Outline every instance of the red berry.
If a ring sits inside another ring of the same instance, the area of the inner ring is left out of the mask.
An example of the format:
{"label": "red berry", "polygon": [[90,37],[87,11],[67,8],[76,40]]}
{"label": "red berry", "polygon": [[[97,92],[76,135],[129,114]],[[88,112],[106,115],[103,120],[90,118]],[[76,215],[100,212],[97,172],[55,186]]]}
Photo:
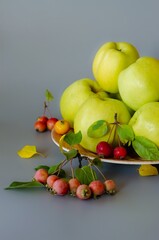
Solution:
{"label": "red berry", "polygon": [[42,122],[47,123],[48,119],[45,115],[43,116],[38,117],[37,121],[38,121]]}
{"label": "red berry", "polygon": [[39,132],[43,132],[47,130],[47,127],[45,122],[40,121],[36,121],[34,124],[34,129]]}
{"label": "red berry", "polygon": [[122,147],[123,146],[119,146],[115,148],[114,149],[113,154],[115,159],[123,159],[127,156],[127,152],[126,148]]}
{"label": "red berry", "polygon": [[34,179],[39,182],[43,184],[46,184],[48,176],[48,173],[46,169],[41,169],[43,168],[39,169],[35,172]]}
{"label": "red berry", "polygon": [[89,185],[90,189],[91,189],[94,196],[94,197],[99,196],[105,193],[105,185],[99,180],[96,180],[92,181]]}
{"label": "red berry", "polygon": [[79,199],[84,200],[89,199],[90,198],[92,193],[90,187],[89,186],[85,184],[81,184],[77,189],[76,191],[76,195]]}
{"label": "red berry", "polygon": [[111,194],[115,194],[116,192],[116,184],[113,180],[109,179],[110,180],[107,180],[104,182],[106,190],[106,193]]}
{"label": "red berry", "polygon": [[47,187],[49,188],[53,188],[53,185],[56,180],[60,178],[56,175],[50,175],[49,177],[48,175],[47,182]]}
{"label": "red berry", "polygon": [[80,184],[80,182],[75,178],[71,178],[73,179],[70,179],[68,183],[69,183],[70,194],[71,193],[74,197],[76,194],[77,189]]}
{"label": "red berry", "polygon": [[65,195],[67,194],[69,190],[69,186],[68,182],[64,179],[60,178],[62,179],[58,179],[54,182],[53,186],[52,190],[53,189],[54,194],[61,195]]}
{"label": "red berry", "polygon": [[51,118],[47,120],[47,129],[51,131],[54,127],[55,123],[59,120],[56,118]]}
{"label": "red berry", "polygon": [[112,147],[109,143],[105,141],[102,141],[98,143],[96,147],[96,151],[99,156],[106,157],[110,157],[111,156],[113,152],[113,148]]}

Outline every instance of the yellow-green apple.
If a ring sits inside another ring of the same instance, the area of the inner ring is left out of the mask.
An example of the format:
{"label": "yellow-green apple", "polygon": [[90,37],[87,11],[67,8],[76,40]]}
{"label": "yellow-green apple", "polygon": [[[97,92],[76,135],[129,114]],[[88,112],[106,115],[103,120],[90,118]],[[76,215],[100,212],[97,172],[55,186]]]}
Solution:
{"label": "yellow-green apple", "polygon": [[[115,99],[121,100],[122,102],[122,99],[119,92],[114,94],[109,94],[109,97]],[[133,115],[135,111],[128,106],[126,105],[128,104],[125,104],[127,107],[129,111],[131,116]]]}
{"label": "yellow-green apple", "polygon": [[129,123],[132,127],[136,136],[142,136],[152,141],[159,147],[159,102],[151,102],[145,104],[136,111],[130,120]]}
{"label": "yellow-green apple", "polygon": [[[111,144],[113,144],[113,139],[115,135],[114,131],[115,129],[111,123],[114,123],[115,119],[115,115],[117,114],[117,120],[121,123],[125,123],[126,125],[129,121],[131,117],[129,112],[125,104],[121,101],[116,99],[100,97],[98,96],[92,96],[87,99],[82,105],[79,109],[75,117],[74,122],[74,132],[76,133],[80,131],[81,131],[82,135],[82,140],[80,144],[86,149],[92,151],[92,152],[96,152],[96,147],[99,142],[103,141],[107,141]],[[103,136],[100,136],[96,138],[88,136],[88,130],[92,124],[99,120],[105,120],[108,124],[109,131]]]}
{"label": "yellow-green apple", "polygon": [[139,108],[146,103],[159,100],[159,60],[155,58],[151,57],[141,57],[134,63],[120,73],[118,80],[118,84],[120,95],[123,101],[131,108],[135,111]]}
{"label": "yellow-green apple", "polygon": [[81,105],[85,102],[87,98],[93,95],[99,95],[108,97],[108,95],[99,85],[96,81],[88,78],[85,78],[77,80],[67,87],[62,94],[61,98],[60,99],[60,110],[62,117],[70,123],[71,127],[73,126],[74,118],[76,113]]}
{"label": "yellow-green apple", "polygon": [[101,87],[106,91],[112,93],[117,93],[118,91],[118,76],[120,72],[134,62],[139,58],[139,54],[137,49],[131,44],[127,42],[107,42],[100,47],[95,56],[93,60],[92,69],[95,78]]}

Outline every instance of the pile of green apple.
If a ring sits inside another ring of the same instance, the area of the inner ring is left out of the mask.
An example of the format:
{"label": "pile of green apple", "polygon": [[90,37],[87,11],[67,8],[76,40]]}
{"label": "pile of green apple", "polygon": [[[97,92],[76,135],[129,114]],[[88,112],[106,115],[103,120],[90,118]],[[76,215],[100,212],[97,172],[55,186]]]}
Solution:
{"label": "pile of green apple", "polygon": [[98,138],[89,137],[87,133],[89,127],[95,122],[102,119],[110,123],[114,122],[114,115],[117,114],[118,120],[121,124],[127,124],[131,125],[136,136],[142,136],[154,142],[159,148],[159,60],[150,56],[140,56],[138,50],[132,44],[125,42],[107,42],[99,48],[93,60],[92,69],[94,79],[85,78],[77,80],[67,87],[62,94],[60,101],[60,109],[62,117],[69,122],[76,134],[80,130],[82,134],[82,140],[80,144],[85,148],[93,152],[96,152],[96,147],[99,142],[104,141],[109,141],[110,143],[113,141],[108,134]]}

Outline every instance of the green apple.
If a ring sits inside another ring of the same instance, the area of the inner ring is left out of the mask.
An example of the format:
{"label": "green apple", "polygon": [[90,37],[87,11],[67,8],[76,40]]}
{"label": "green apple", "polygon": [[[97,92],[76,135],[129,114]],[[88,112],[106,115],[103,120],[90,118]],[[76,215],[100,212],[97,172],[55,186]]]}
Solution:
{"label": "green apple", "polygon": [[[121,123],[128,123],[131,117],[129,112],[125,104],[121,101],[116,99],[99,97],[100,96],[91,96],[93,97],[89,97],[79,109],[75,117],[74,122],[74,132],[76,133],[81,130],[82,136],[82,140],[80,144],[86,149],[92,151],[92,152],[96,152],[96,145],[101,141],[108,141],[111,145],[112,143],[115,135],[114,131],[113,124],[115,120],[115,114],[117,114],[117,120]],[[90,126],[98,120],[105,120],[108,124],[110,129],[104,136],[96,138],[90,137],[88,136],[87,132]]]}
{"label": "green apple", "polygon": [[106,91],[112,93],[117,93],[118,91],[118,77],[120,72],[131,64],[135,62],[139,57],[139,54],[137,50],[132,44],[125,42],[107,42],[99,48],[94,58],[92,66],[92,70],[95,78],[101,87]]}
{"label": "green apple", "polygon": [[132,127],[136,136],[142,136],[152,141],[159,147],[159,102],[151,102],[145,104],[136,111],[130,120],[129,123]]}
{"label": "green apple", "polygon": [[97,82],[91,79],[87,78],[82,78],[84,79],[77,80],[67,87],[62,94],[61,98],[60,99],[60,111],[62,116],[65,120],[69,121],[70,125],[73,126],[74,118],[76,113],[81,105],[85,102],[87,98],[93,95],[99,95],[108,97],[108,94],[101,88]]}
{"label": "green apple", "polygon": [[152,57],[142,57],[137,60],[137,61],[121,72],[119,76],[118,81],[119,92],[122,99],[127,105],[135,111],[141,107],[143,105],[149,102],[158,101],[159,99],[159,60]]}
{"label": "green apple", "polygon": [[[121,100],[122,102],[122,99],[119,92],[114,94],[109,94],[109,97],[115,99]],[[129,110],[131,117],[133,115],[135,111],[128,106],[127,105],[128,104],[124,104],[127,106],[128,111]]]}

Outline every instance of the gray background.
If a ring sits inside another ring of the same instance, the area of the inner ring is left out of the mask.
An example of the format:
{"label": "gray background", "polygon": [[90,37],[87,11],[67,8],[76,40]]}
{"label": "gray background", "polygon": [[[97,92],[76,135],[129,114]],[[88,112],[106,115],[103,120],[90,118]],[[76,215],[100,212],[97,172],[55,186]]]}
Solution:
{"label": "gray background", "polygon": [[[0,239],[7,240],[13,238],[18,240],[33,239],[104,239],[114,240],[119,239],[140,239],[149,240],[158,238],[158,225],[159,219],[158,215],[159,191],[158,176],[143,178],[138,175],[137,166],[104,164],[104,172],[106,176],[114,178],[118,183],[120,192],[112,197],[103,197],[97,200],[83,201],[69,197],[54,197],[45,191],[38,190],[16,191],[3,191],[13,180],[26,181],[31,179],[34,173],[34,167],[41,164],[52,165],[61,160],[63,156],[52,142],[49,131],[41,135],[34,131],[33,126],[36,117],[42,114],[45,89],[49,89],[53,94],[55,99],[51,105],[51,110],[56,117],[60,117],[59,106],[59,100],[64,88],[76,80],[85,77],[93,78],[91,66],[94,55],[99,47],[107,41],[128,41],[135,45],[139,51],[141,56],[150,55],[159,58],[159,47],[158,14],[159,4],[157,0],[119,0],[83,0],[79,1],[73,0],[0,0],[0,136]],[[38,156],[28,160],[20,159],[15,152],[27,144],[36,145],[38,150],[48,156],[44,159]]]}

